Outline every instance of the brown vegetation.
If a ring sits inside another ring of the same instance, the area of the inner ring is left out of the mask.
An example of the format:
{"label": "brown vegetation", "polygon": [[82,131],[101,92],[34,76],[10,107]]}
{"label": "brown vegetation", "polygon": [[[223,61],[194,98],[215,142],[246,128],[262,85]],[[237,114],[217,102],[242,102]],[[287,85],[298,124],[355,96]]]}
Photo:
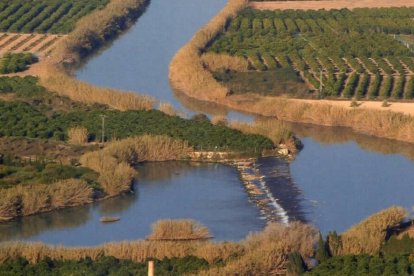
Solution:
{"label": "brown vegetation", "polygon": [[87,143],[88,141],[88,131],[86,128],[82,127],[73,127],[68,130],[68,142],[71,144],[78,145],[82,145]]}
{"label": "brown vegetation", "polygon": [[235,56],[231,56],[224,54],[218,54],[210,52],[203,54],[201,57],[203,63],[210,71],[227,70],[232,70],[236,71],[243,72],[248,70],[249,65],[246,59],[239,57]]}
{"label": "brown vegetation", "polygon": [[349,127],[358,132],[380,137],[393,139],[413,143],[414,141],[414,118],[404,114],[387,111],[380,111],[365,109],[348,109],[327,104],[314,104],[303,102],[299,102],[288,99],[267,97],[263,97],[252,95],[245,95],[241,96],[231,96],[221,102],[237,110],[251,112],[266,116],[271,116],[281,120],[296,122],[316,124],[328,126],[340,126]]}
{"label": "brown vegetation", "polygon": [[85,166],[99,173],[100,175],[98,181],[108,195],[113,196],[130,190],[132,181],[137,172],[130,166],[139,162],[148,161],[159,161],[176,160],[186,158],[193,150],[188,146],[187,142],[176,140],[166,136],[159,136],[145,135],[143,136],[135,137],[109,143],[104,149],[93,152],[89,152],[82,156],[80,161]]}
{"label": "brown vegetation", "polygon": [[67,180],[63,180],[52,184],[42,184],[26,186],[19,185],[8,189],[0,189],[0,218],[5,220],[20,216],[26,216],[55,209],[86,204],[92,202],[93,196],[93,191],[91,187],[87,185],[84,180],[71,179]]}
{"label": "brown vegetation", "polygon": [[54,92],[62,96],[66,96],[75,101],[90,104],[102,104],[118,110],[148,110],[153,108],[155,101],[152,97],[140,95],[133,92],[125,92],[113,89],[94,86],[82,81],[76,80],[69,76],[65,72],[51,66],[46,66],[41,75],[40,83],[49,90]]}
{"label": "brown vegetation", "polygon": [[407,214],[406,210],[400,207],[391,207],[391,208],[381,211],[369,217],[351,228],[340,236],[342,245],[339,251],[339,255],[362,254],[371,254],[369,255],[377,254],[382,244],[385,240],[387,234],[387,230],[398,225],[406,218]]}
{"label": "brown vegetation", "polygon": [[82,18],[76,25],[75,30],[56,43],[56,47],[53,51],[50,58],[44,59],[38,64],[32,67],[29,73],[35,75],[40,76],[41,84],[51,91],[55,92],[60,95],[68,97],[75,101],[90,104],[102,104],[118,110],[147,110],[153,108],[155,101],[152,97],[140,95],[134,92],[128,92],[107,88],[96,87],[85,82],[76,80],[69,76],[64,65],[68,64],[72,66],[77,65],[83,57],[102,46],[107,41],[114,37],[127,28],[142,12],[145,8],[148,0],[111,0],[103,9],[93,12],[89,15]]}
{"label": "brown vegetation", "polygon": [[95,50],[110,39],[116,36],[131,25],[134,20],[140,15],[146,6],[147,2],[146,0],[111,0],[103,9],[94,11],[89,15],[82,18],[76,25],[75,29],[58,45],[56,54],[61,56],[64,59],[69,57],[78,61],[83,57]]}
{"label": "brown vegetation", "polygon": [[48,139],[35,139],[16,137],[0,137],[0,152],[5,155],[18,157],[23,160],[29,160],[44,159],[64,164],[69,164],[71,160],[79,158],[84,152],[95,148],[95,145],[85,146],[77,146],[69,145],[65,143]]}
{"label": "brown vegetation", "polygon": [[10,243],[4,243],[0,245],[0,263],[23,257],[34,263],[41,261],[45,256],[59,260],[79,260],[86,257],[94,259],[104,256],[111,256],[121,259],[131,260],[137,262],[142,262],[149,258],[163,259],[165,257],[183,257],[191,255],[206,259],[211,264],[223,262],[227,265],[204,272],[205,275],[226,275],[239,273],[239,275],[273,275],[278,272],[283,272],[286,266],[288,253],[299,252],[306,258],[313,255],[313,249],[317,236],[317,231],[311,226],[299,223],[293,223],[289,225],[273,224],[269,225],[263,232],[252,235],[245,240],[239,243],[224,242],[220,243],[205,241],[144,241],[113,243],[106,244],[102,246],[93,248],[67,248],[59,246],[53,247],[38,243],[25,244],[16,242]]}
{"label": "brown vegetation", "polygon": [[212,237],[208,229],[204,226],[195,221],[191,220],[161,220],[152,225],[152,233],[147,238],[147,240],[184,240],[199,240],[208,239]]}
{"label": "brown vegetation", "polygon": [[224,9],[205,26],[199,32],[195,34],[189,43],[181,49],[180,49],[171,62],[169,76],[172,83],[176,88],[192,95],[192,96],[202,100],[212,100],[225,97],[229,92],[227,88],[217,82],[209,71],[205,69],[201,56],[205,46],[221,32],[229,19],[235,17],[239,11],[246,7],[249,2],[246,0],[230,0]]}
{"label": "brown vegetation", "polygon": [[159,105],[159,110],[164,113],[171,116],[178,116],[179,114],[179,113],[170,103],[166,102],[161,102]]}
{"label": "brown vegetation", "polygon": [[285,144],[289,150],[293,152],[297,151],[296,139],[288,126],[284,123],[280,121],[276,120],[272,120],[260,119],[262,120],[257,120],[252,123],[236,122],[231,122],[231,127],[239,130],[245,133],[259,134],[267,137],[272,140],[275,145]]}

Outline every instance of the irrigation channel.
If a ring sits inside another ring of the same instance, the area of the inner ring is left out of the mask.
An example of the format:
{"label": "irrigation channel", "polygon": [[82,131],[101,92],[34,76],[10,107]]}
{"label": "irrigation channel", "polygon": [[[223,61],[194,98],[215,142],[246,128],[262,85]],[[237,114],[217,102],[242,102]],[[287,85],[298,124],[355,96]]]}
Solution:
{"label": "irrigation channel", "polygon": [[[294,130],[302,140],[304,148],[293,162],[289,162],[272,157],[262,158],[243,171],[248,175],[254,175],[252,182],[263,193],[255,197],[266,203],[272,217],[281,222],[300,220],[315,224],[324,233],[330,230],[342,231],[374,212],[392,205],[400,205],[410,210],[414,203],[412,189],[414,182],[414,146],[407,144],[356,134],[347,129],[291,124]],[[190,218],[198,220],[207,226],[217,240],[240,240],[250,232],[260,230],[265,226],[267,214],[262,212],[247,193],[236,168],[224,165],[181,162],[146,163],[138,168],[139,174],[134,193],[91,205],[63,210],[26,218],[0,225],[0,241],[17,239],[42,241],[53,244],[78,245],[94,245],[111,241],[140,239],[149,234],[151,223],[163,218]],[[162,101],[172,103],[176,109],[188,114],[199,112],[228,115],[229,119],[252,120],[251,116],[229,111],[215,106],[187,99],[172,91],[168,79],[168,66],[173,56],[203,24],[207,23],[225,4],[227,0],[152,0],[148,9],[132,28],[108,47],[93,57],[78,71],[77,78],[101,86],[107,86],[151,95]],[[101,224],[98,219],[103,216],[119,216],[121,221],[111,224]]]}

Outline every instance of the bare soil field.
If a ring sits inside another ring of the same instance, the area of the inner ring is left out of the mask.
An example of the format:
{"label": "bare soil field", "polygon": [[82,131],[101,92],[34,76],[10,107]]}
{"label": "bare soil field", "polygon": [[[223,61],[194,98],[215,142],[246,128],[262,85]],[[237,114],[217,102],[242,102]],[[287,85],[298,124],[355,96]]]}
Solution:
{"label": "bare soil field", "polygon": [[31,34],[9,33],[0,33],[0,56],[8,52],[18,53],[21,52],[30,52],[37,55],[40,58],[45,57],[53,49],[55,44],[64,37],[63,35],[41,34]]}
{"label": "bare soil field", "polygon": [[280,1],[258,2],[251,2],[250,5],[251,8],[263,10],[275,10],[279,9],[282,10],[291,9],[312,10],[327,9],[325,10],[334,9],[339,9],[346,8],[350,9],[361,8],[367,8],[390,7],[414,7],[414,0],[392,0],[394,1],[386,0],[337,0],[339,1],[331,0],[323,0],[321,1]]}

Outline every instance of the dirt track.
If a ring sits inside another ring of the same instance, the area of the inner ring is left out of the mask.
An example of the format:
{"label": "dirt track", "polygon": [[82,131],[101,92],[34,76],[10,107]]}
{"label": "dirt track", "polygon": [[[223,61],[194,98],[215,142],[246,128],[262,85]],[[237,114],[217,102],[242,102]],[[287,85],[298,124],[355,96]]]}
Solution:
{"label": "dirt track", "polygon": [[337,0],[339,1],[331,0],[325,0],[321,1],[293,1],[251,2],[249,6],[256,9],[267,10],[274,10],[278,9],[282,10],[291,9],[311,10],[326,9],[326,10],[333,9],[337,9],[347,8],[349,9],[360,8],[391,7],[414,7],[414,0]]}

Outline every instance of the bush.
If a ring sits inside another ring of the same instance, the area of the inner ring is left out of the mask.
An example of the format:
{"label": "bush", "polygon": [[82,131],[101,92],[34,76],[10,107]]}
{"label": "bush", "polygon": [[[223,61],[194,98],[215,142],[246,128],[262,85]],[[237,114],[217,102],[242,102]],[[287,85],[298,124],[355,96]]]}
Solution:
{"label": "bush", "polygon": [[0,74],[4,74],[15,73],[19,72],[24,71],[28,68],[28,66],[38,61],[38,58],[34,55],[30,53],[7,53],[1,58],[0,63]]}

